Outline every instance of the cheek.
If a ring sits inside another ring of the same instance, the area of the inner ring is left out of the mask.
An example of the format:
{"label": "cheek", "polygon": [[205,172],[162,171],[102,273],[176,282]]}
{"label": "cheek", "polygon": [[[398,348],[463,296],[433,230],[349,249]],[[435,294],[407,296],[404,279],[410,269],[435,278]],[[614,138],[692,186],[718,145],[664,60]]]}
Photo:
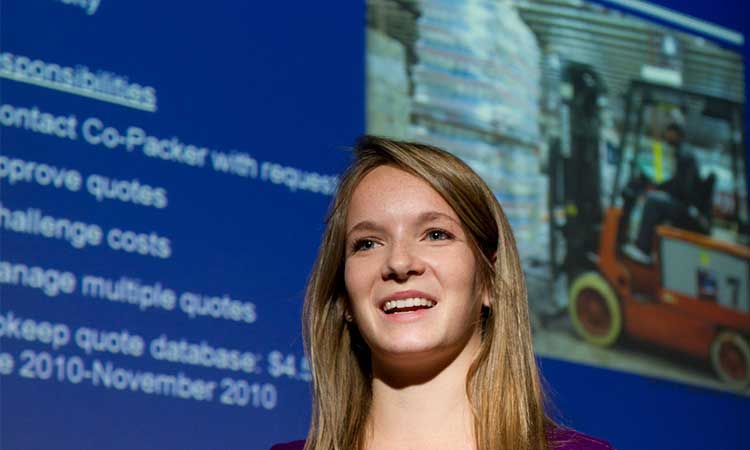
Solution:
{"label": "cheek", "polygon": [[445,258],[440,262],[440,266],[436,271],[442,275],[446,287],[452,290],[457,294],[467,298],[472,299],[477,295],[478,278],[475,258],[472,253],[470,251],[452,255],[450,258]]}
{"label": "cheek", "polygon": [[475,272],[475,259],[471,250],[466,246],[457,246],[446,251],[442,251],[436,254],[435,263],[440,265],[445,270],[458,277],[464,277]]}
{"label": "cheek", "polygon": [[345,271],[344,276],[345,286],[348,296],[352,301],[356,301],[367,295],[370,275],[367,273],[368,265],[356,260],[349,259],[345,263]]}

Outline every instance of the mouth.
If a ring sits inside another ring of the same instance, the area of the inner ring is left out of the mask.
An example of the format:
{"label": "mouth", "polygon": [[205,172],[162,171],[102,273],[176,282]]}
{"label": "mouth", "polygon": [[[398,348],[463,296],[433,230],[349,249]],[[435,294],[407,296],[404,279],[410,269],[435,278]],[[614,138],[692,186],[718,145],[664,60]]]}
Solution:
{"label": "mouth", "polygon": [[390,296],[381,303],[380,307],[383,312],[388,315],[406,313],[429,309],[433,308],[437,302],[426,294],[414,291],[404,291]]}

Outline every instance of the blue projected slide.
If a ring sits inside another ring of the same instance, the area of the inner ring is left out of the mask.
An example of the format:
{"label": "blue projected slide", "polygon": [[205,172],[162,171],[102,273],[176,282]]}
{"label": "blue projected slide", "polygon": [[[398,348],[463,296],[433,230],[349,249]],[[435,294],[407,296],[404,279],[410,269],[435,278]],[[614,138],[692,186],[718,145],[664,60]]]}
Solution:
{"label": "blue projected slide", "polygon": [[[616,175],[617,149],[627,121],[626,92],[647,73],[658,82],[729,99],[742,111],[743,134],[697,114],[698,101],[681,104],[691,145],[727,150],[714,142],[733,141],[743,165],[747,155],[747,20],[740,2],[656,0],[381,0],[326,2],[43,0],[0,0],[0,450],[204,450],[266,450],[274,443],[304,438],[310,421],[310,370],[303,351],[300,317],[306,281],[320,242],[325,215],[354,139],[364,131],[436,143],[473,162],[490,183],[508,212],[525,258],[540,361],[552,403],[563,424],[611,441],[617,449],[731,449],[748,447],[743,419],[750,414],[747,384],[735,389],[716,374],[708,354],[694,361],[626,340],[606,350],[588,344],[569,324],[567,288],[544,272],[552,260],[549,227],[550,159],[555,133],[563,137],[564,69],[587,66],[603,83],[598,146],[603,178]],[[747,222],[746,169],[721,155],[703,160],[703,167],[717,167],[716,206],[744,205]],[[716,272],[696,271],[703,302],[718,299]],[[750,372],[750,354],[739,344],[727,359],[745,382]],[[464,53],[489,38],[489,65]],[[659,112],[641,108],[650,134],[657,138]],[[502,83],[491,95],[472,77],[477,74]],[[503,3],[493,23],[476,11]],[[446,5],[484,6],[446,16]],[[455,65],[443,42],[454,38]],[[661,152],[655,138],[641,149]],[[476,20],[467,40],[462,25]],[[747,321],[747,296],[739,308]],[[673,336],[696,336],[682,329]],[[724,195],[736,185],[737,196]]]}
{"label": "blue projected slide", "polygon": [[0,449],[59,448],[257,449],[289,437],[304,436],[309,420],[309,369],[303,356],[299,320],[305,282],[319,242],[324,216],[341,170],[349,157],[345,149],[363,129],[363,4],[336,7],[347,20],[335,19],[311,4],[264,4],[261,11],[252,2],[46,1],[2,1],[0,52],[0,234],[0,343]]}

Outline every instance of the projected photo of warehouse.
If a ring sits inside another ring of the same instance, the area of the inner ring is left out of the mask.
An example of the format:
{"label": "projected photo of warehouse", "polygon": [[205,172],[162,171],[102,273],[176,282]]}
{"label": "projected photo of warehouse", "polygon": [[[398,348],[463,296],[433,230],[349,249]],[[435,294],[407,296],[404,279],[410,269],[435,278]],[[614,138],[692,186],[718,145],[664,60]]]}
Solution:
{"label": "projected photo of warehouse", "polygon": [[537,350],[542,355],[735,392],[750,393],[750,347],[744,331],[750,324],[748,269],[750,258],[743,123],[744,71],[741,55],[707,39],[587,2],[532,0],[506,2],[368,1],[367,68],[367,128],[372,133],[429,142],[452,151],[472,166],[490,184],[511,223],[524,260]]}

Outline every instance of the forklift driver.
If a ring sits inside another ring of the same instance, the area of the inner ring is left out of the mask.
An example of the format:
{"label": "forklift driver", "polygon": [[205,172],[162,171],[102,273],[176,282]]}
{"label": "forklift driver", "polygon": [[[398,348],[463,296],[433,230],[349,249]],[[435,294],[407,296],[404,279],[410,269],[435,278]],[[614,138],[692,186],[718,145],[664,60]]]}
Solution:
{"label": "forklift driver", "polygon": [[676,123],[671,123],[665,128],[664,139],[674,150],[675,168],[673,176],[663,183],[654,185],[651,190],[647,191],[640,225],[635,244],[626,244],[623,248],[624,253],[637,262],[648,265],[652,262],[651,253],[653,249],[655,229],[659,225],[668,223],[677,228],[702,233],[710,233],[710,224],[711,200],[715,178],[714,174],[709,175],[705,180],[701,179],[695,156],[683,146],[684,134],[683,128]]}

